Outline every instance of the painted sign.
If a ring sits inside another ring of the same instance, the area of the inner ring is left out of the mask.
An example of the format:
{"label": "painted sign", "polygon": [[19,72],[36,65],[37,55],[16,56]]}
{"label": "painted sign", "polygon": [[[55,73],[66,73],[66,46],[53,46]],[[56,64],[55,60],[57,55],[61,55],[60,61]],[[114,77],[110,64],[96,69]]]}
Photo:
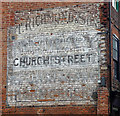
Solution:
{"label": "painted sign", "polygon": [[[96,91],[97,84],[97,80],[99,77],[99,40],[100,38],[96,30],[99,26],[99,21],[98,14],[95,13],[97,6],[96,4],[92,5],[87,4],[91,10],[87,9],[84,9],[84,6],[79,5],[65,8],[65,7],[56,8],[52,9],[30,11],[16,12],[15,19],[16,17],[16,22],[20,23],[8,29],[8,47],[7,64],[8,68],[7,73],[8,78],[7,95],[7,99],[8,105],[13,106],[28,106],[32,105],[36,106],[45,105],[64,105],[72,103],[79,104],[83,104],[87,103],[92,104],[96,102],[92,97],[93,92]],[[19,19],[23,18],[23,20]]]}

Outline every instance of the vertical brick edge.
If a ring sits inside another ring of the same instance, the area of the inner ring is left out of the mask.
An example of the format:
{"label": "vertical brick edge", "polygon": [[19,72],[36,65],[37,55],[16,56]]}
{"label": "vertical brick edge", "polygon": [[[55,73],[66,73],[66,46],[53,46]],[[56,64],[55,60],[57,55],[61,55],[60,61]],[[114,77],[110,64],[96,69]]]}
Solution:
{"label": "vertical brick edge", "polygon": [[0,2],[0,116],[2,115],[2,2]]}

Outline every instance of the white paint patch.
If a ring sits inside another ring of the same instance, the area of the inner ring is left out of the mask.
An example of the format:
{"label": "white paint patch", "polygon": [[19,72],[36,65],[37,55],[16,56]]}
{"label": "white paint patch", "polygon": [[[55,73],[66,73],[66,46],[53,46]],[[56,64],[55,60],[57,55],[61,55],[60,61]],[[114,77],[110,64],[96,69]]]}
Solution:
{"label": "white paint patch", "polygon": [[[12,27],[9,29],[10,35],[8,38],[8,48],[7,61],[8,71],[7,69],[8,82],[7,101],[10,106],[28,106],[32,105],[36,106],[45,105],[64,105],[72,103],[79,104],[84,104],[88,103],[91,104],[96,103],[92,97],[92,93],[96,90],[97,85],[97,81],[99,77],[99,43],[100,37],[97,32],[95,25],[99,25],[99,19],[98,14],[95,14],[95,12],[90,13],[88,9],[82,10],[82,5],[77,7],[65,8],[61,8],[51,9],[43,11],[33,11],[33,14],[29,13],[25,15],[24,10],[22,16],[22,13],[17,13],[16,16],[21,16],[25,19],[28,15],[32,21],[32,17],[36,16],[37,13],[44,14],[48,12],[53,13],[59,15],[59,13],[66,11],[66,12],[71,13],[77,17],[77,24],[75,20],[67,23],[60,20],[58,24],[54,23],[41,24],[38,26],[34,26],[34,29],[30,30],[31,23],[26,31],[24,23],[20,28],[20,31],[18,26]],[[85,25],[80,25],[80,19],[79,15],[73,14],[76,12],[80,14],[84,13],[86,17],[84,19]],[[89,7],[93,11],[97,10],[97,5],[95,4]],[[89,25],[90,21],[89,16],[95,19],[93,25]],[[12,38],[13,42],[9,42]],[[85,6],[89,6],[88,4]]]}

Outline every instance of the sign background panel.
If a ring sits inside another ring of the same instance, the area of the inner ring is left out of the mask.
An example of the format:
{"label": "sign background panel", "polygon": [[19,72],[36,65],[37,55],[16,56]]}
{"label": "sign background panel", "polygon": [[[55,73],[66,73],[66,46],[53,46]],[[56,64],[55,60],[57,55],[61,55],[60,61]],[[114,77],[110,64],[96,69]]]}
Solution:
{"label": "sign background panel", "polygon": [[[48,105],[64,105],[72,103],[79,104],[87,104],[85,103],[94,104],[95,100],[91,97],[94,91],[95,93],[97,85],[97,81],[99,77],[99,57],[100,53],[99,46],[100,36],[96,33],[98,33],[97,29],[99,26],[99,19],[98,14],[93,11],[98,7],[95,3],[92,7],[90,4],[91,12],[87,9],[83,11],[80,6],[76,6],[65,8],[61,8],[47,9],[43,11],[27,11],[19,13],[16,13],[16,20],[22,23],[16,26],[8,28],[8,49],[7,60],[8,72],[7,74],[8,78],[8,82],[7,101],[10,106],[19,106],[21,105],[26,106],[35,105],[33,106]],[[25,20],[21,22],[19,17],[23,17]],[[94,18],[94,24],[92,21]]]}

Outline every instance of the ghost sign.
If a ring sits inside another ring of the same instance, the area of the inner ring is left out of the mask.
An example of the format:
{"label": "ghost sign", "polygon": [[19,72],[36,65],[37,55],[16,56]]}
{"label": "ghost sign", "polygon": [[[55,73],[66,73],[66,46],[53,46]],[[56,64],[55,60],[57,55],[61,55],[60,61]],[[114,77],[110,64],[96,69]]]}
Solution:
{"label": "ghost sign", "polygon": [[[93,92],[96,91],[97,84],[97,80],[99,77],[99,42],[100,38],[96,30],[99,26],[99,14],[95,13],[97,6],[96,4],[92,5],[87,4],[91,10],[91,12],[87,9],[80,5],[68,7],[61,7],[42,10],[27,11],[15,12],[15,18],[16,24],[8,29],[8,33],[7,66],[7,101],[8,105],[13,106],[28,106],[35,105],[33,106],[56,105],[66,105],[72,103],[74,103],[78,105],[87,103],[94,104],[95,100],[91,97]],[[19,19],[23,18],[23,20]]]}

